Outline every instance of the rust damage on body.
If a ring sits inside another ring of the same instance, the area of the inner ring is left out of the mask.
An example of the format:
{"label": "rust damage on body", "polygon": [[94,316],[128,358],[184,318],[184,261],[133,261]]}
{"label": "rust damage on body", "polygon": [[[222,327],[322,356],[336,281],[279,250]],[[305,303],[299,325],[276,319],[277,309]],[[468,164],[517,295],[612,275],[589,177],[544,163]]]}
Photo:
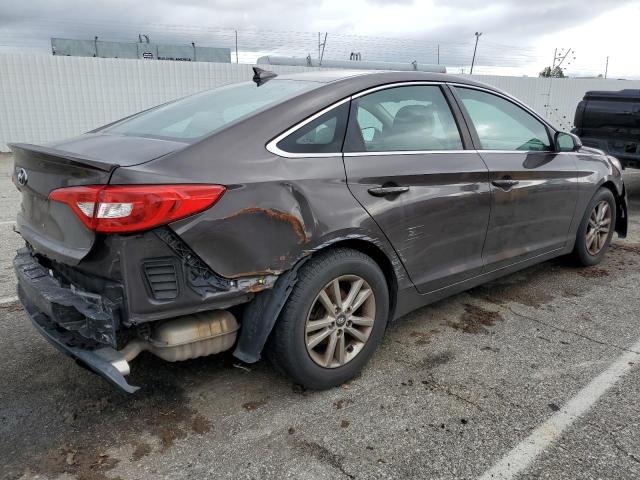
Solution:
{"label": "rust damage on body", "polygon": [[272,272],[267,274],[259,273],[244,275],[240,276],[236,281],[238,289],[252,293],[259,292],[263,290],[272,288],[281,272],[276,273]]}
{"label": "rust damage on body", "polygon": [[249,207],[241,210],[235,214],[226,218],[228,219],[242,215],[263,214],[273,219],[290,224],[297,238],[299,244],[308,243],[309,239],[302,222],[299,218],[292,214],[273,209],[266,209],[258,207]]}

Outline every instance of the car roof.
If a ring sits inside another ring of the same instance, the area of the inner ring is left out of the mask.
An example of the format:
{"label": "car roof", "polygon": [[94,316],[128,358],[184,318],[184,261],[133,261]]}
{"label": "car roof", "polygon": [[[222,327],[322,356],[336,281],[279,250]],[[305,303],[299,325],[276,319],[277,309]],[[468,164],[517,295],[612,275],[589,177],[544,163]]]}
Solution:
{"label": "car roof", "polygon": [[273,79],[286,80],[300,80],[317,82],[322,83],[329,83],[352,80],[355,84],[363,80],[367,83],[375,83],[377,80],[381,84],[398,81],[422,81],[445,82],[474,85],[497,90],[490,86],[463,76],[444,74],[431,72],[413,71],[391,71],[369,70],[339,70],[319,70],[300,73],[295,73],[279,74]]}
{"label": "car roof", "polygon": [[300,80],[324,83],[328,83],[357,76],[365,75],[378,72],[374,71],[352,70],[316,70],[314,71],[310,71],[299,73],[278,74],[274,79],[283,80]]}

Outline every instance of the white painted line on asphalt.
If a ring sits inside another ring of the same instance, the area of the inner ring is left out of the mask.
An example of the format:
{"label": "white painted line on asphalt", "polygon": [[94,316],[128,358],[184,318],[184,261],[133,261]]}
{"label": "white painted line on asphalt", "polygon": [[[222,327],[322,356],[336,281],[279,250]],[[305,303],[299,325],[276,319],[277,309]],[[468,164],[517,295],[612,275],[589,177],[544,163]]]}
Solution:
{"label": "white painted line on asphalt", "polygon": [[18,297],[16,296],[12,296],[14,297],[10,297],[0,298],[0,305],[3,305],[13,303],[18,301]]}
{"label": "white painted line on asphalt", "polygon": [[522,472],[562,434],[572,423],[583,415],[616,383],[640,361],[640,355],[634,352],[640,351],[640,340],[619,357],[603,372],[594,379],[565,404],[561,409],[536,429],[525,439],[504,456],[501,460],[489,469],[481,476],[479,480],[505,480],[512,479]]}

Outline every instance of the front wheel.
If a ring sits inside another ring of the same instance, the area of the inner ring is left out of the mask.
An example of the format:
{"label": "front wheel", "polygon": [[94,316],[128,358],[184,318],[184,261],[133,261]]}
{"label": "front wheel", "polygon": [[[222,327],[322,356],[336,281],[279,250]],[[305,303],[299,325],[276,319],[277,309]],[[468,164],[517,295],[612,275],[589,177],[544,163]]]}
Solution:
{"label": "front wheel", "polygon": [[573,255],[574,259],[581,265],[586,266],[592,266],[601,262],[610,244],[613,235],[616,219],[616,206],[615,199],[612,193],[609,189],[602,187],[595,194],[588,206],[578,230]]}
{"label": "front wheel", "polygon": [[285,305],[272,334],[268,353],[271,360],[296,382],[308,388],[323,389],[339,385],[355,376],[372,356],[384,334],[389,308],[388,289],[384,274],[372,259],[359,251],[345,248],[341,248],[321,253],[301,268],[298,281]]}

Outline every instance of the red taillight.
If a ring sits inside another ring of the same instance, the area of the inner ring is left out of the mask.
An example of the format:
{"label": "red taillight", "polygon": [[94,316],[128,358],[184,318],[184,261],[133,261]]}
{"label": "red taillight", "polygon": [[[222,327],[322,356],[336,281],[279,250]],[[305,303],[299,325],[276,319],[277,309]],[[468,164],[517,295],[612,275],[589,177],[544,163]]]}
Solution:
{"label": "red taillight", "polygon": [[112,233],[122,233],[146,230],[204,211],[214,205],[225,192],[225,187],[220,185],[186,185],[95,185],[60,188],[51,192],[49,196],[50,200],[67,204],[88,228],[97,232]]}

